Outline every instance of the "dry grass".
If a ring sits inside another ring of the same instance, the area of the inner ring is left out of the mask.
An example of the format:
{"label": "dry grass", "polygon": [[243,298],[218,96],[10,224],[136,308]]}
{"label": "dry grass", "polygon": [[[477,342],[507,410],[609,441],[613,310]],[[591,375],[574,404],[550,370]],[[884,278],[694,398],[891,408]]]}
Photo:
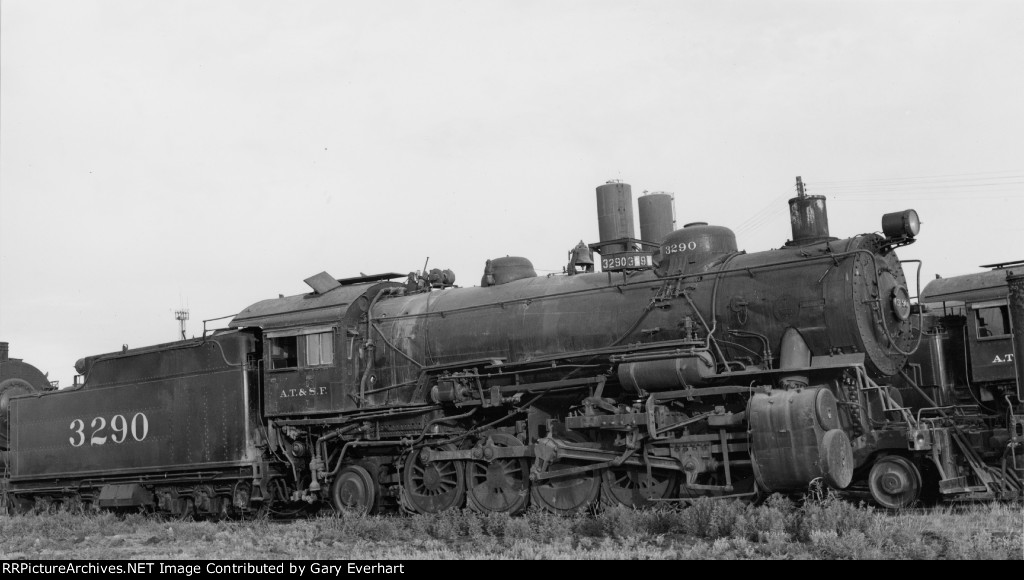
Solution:
{"label": "dry grass", "polygon": [[1018,559],[1024,558],[1024,517],[1020,505],[990,504],[892,515],[830,498],[798,504],[777,495],[758,507],[729,502],[699,501],[685,510],[634,510],[612,507],[596,515],[562,518],[535,509],[515,519],[502,514],[482,515],[463,510],[432,516],[390,517],[321,517],[291,522],[171,522],[135,515],[57,515],[0,516],[0,559],[175,559],[275,559],[353,560],[464,559]]}

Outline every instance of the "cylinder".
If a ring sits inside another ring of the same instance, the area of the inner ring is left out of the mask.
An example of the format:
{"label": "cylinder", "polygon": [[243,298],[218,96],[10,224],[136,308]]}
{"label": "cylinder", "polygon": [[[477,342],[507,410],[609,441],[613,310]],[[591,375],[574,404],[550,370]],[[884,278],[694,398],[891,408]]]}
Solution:
{"label": "cylinder", "polygon": [[792,235],[791,245],[798,245],[812,243],[829,239],[829,232],[826,201],[825,196],[811,195],[805,195],[792,198],[789,200]]}
{"label": "cylinder", "polygon": [[[634,219],[632,205],[631,188],[629,184],[616,181],[610,181],[596,188],[599,232],[600,242],[604,242],[626,238],[634,238]],[[602,248],[603,255],[628,251],[627,243],[607,245]]]}
{"label": "cylinder", "polygon": [[656,192],[650,194],[639,196],[638,203],[640,228],[642,241],[658,244],[670,233],[674,230],[674,206],[672,194],[661,192]]}
{"label": "cylinder", "polygon": [[1009,312],[1011,320],[1015,366],[1017,378],[1017,394],[1019,399],[1024,400],[1024,387],[1022,383],[1024,379],[1024,274],[1016,274],[1011,270],[1007,274]]}

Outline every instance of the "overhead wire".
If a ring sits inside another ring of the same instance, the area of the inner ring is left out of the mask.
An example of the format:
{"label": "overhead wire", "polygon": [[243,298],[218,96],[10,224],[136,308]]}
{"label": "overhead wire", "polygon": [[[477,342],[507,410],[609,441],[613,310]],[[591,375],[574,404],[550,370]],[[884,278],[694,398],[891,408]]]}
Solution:
{"label": "overhead wire", "polygon": [[923,181],[945,180],[949,182],[958,178],[979,179],[973,176],[986,176],[979,178],[982,179],[1014,179],[1022,177],[1022,175],[1004,175],[1009,173],[1013,173],[1017,170],[1002,170],[993,172],[980,172],[957,174],[953,174],[926,176],[907,176],[891,177],[856,179],[836,179],[814,180],[814,183],[818,184],[857,183],[902,182],[918,180]]}
{"label": "overhead wire", "polygon": [[[806,182],[812,195],[823,195],[836,200],[863,199],[867,200],[882,199],[897,201],[915,201],[967,199],[978,200],[1008,200],[1024,194],[1024,173],[1018,170],[994,171],[951,174],[851,179],[836,179],[810,180]],[[749,233],[757,230],[788,210],[782,202],[793,194],[778,196],[735,228],[736,233]]]}
{"label": "overhead wire", "polygon": [[900,199],[924,199],[940,197],[963,197],[991,199],[1019,193],[1024,185],[1024,173],[1010,171],[929,176],[877,178],[860,180],[822,180],[813,182],[818,193],[840,198],[848,197],[893,198],[895,193]]}
{"label": "overhead wire", "polygon": [[747,233],[758,229],[785,211],[786,211],[784,201],[793,195],[787,192],[777,196],[746,220],[740,223],[734,230],[737,234]]}

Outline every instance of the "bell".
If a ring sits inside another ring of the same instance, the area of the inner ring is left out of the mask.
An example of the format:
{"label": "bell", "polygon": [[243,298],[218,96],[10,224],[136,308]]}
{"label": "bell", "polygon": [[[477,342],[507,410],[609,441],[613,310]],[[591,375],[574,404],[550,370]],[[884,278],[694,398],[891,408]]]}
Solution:
{"label": "bell", "polygon": [[588,246],[581,240],[574,250],[575,258],[574,264],[578,265],[594,265],[594,263],[591,252]]}
{"label": "bell", "polygon": [[570,257],[567,272],[570,275],[577,273],[577,267],[582,268],[582,271],[589,273],[594,271],[594,263],[591,252],[588,246],[581,240],[577,246],[570,252]]}

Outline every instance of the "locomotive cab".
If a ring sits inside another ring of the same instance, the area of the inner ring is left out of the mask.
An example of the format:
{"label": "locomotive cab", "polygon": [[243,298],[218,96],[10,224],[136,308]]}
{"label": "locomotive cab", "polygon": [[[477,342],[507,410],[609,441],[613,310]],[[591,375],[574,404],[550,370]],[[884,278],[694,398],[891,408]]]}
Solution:
{"label": "locomotive cab", "polygon": [[1010,311],[1005,265],[999,265],[990,271],[933,280],[922,290],[920,302],[939,319],[942,328],[949,334],[952,351],[950,359],[954,366],[952,371],[961,391],[961,398],[968,400],[975,398],[978,402],[999,405],[1006,392],[1012,392],[1016,377],[1013,335],[1014,327]]}
{"label": "locomotive cab", "polygon": [[376,293],[385,288],[402,286],[385,280],[406,277],[396,273],[337,280],[323,273],[305,280],[313,290],[309,293],[265,300],[249,306],[231,320],[229,327],[249,330],[262,338],[261,374],[265,412],[270,417],[307,414],[314,415],[354,409],[360,405],[359,395],[354,395],[361,381],[360,362],[365,356],[354,339],[360,335],[360,325],[365,325],[363,315]]}

